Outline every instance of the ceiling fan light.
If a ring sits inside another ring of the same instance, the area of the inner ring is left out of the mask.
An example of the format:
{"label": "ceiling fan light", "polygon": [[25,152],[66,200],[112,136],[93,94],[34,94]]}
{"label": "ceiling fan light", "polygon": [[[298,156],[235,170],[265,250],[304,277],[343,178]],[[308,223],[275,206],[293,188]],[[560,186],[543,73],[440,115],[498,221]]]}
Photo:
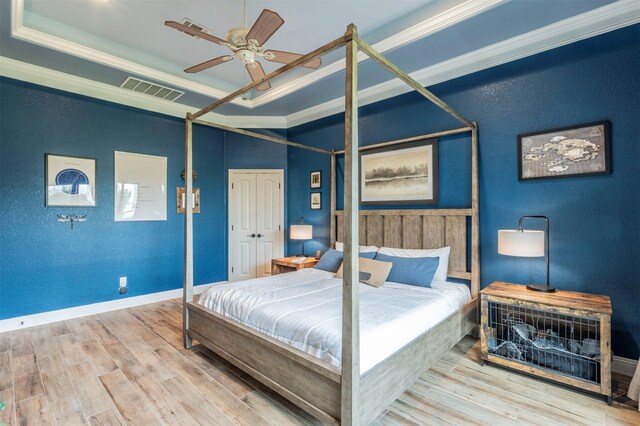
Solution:
{"label": "ceiling fan light", "polygon": [[240,60],[246,65],[252,66],[252,68],[255,67],[255,52],[252,51],[248,49],[241,49],[239,50],[238,50],[237,54]]}

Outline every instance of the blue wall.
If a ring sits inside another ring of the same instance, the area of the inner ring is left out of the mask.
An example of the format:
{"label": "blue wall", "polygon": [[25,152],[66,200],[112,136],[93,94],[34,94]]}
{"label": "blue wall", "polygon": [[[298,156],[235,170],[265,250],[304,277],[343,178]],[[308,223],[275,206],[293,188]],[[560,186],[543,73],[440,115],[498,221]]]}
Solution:
{"label": "blue wall", "polygon": [[[184,167],[184,121],[5,79],[0,81],[2,122],[0,167],[1,191],[0,215],[4,218],[1,233],[0,319],[177,288],[182,283],[182,215],[177,214],[173,203],[175,187],[183,185],[179,174]],[[196,126],[194,130],[195,168],[199,173],[196,185],[201,188],[203,213],[195,216],[195,283],[215,282],[226,279],[226,267],[218,262],[225,235],[225,212],[217,207],[217,200],[224,196],[223,131]],[[113,222],[114,150],[143,153],[168,157],[168,221],[148,222]],[[97,208],[44,208],[44,152],[97,158]],[[70,225],[55,222],[58,213],[86,213],[88,221],[70,229]],[[119,276],[128,276],[129,293],[124,297],[117,294]]]}
{"label": "blue wall", "polygon": [[[184,167],[184,120],[177,119],[3,78],[0,82],[0,215],[3,219],[0,231],[0,319],[179,288],[182,284],[183,216],[175,213],[174,188],[183,184],[180,174]],[[286,147],[195,125],[194,130],[194,167],[199,174],[195,186],[201,189],[201,214],[194,215],[195,281],[198,285],[227,279],[227,203],[220,203],[226,196],[228,168],[286,168]],[[164,156],[168,157],[168,221],[150,222],[113,222],[113,175],[115,150]],[[44,208],[44,152],[97,158],[97,208]],[[55,222],[58,213],[87,214],[87,222],[75,225],[73,232],[69,225]],[[125,297],[117,293],[119,276],[128,276],[129,292]]]}
{"label": "blue wall", "polygon": [[[497,255],[497,229],[515,228],[520,215],[542,214],[551,220],[551,281],[557,288],[611,295],[613,307],[613,349],[616,355],[638,358],[640,343],[640,227],[640,168],[637,163],[640,156],[640,25],[631,27],[438,85],[431,89],[465,116],[479,123],[480,203],[481,225],[481,279],[483,287],[496,280],[527,283],[544,281],[544,259],[522,259]],[[595,121],[606,119],[612,121],[612,175],[519,182],[517,178],[517,134]],[[414,93],[360,108],[360,141],[363,145],[453,128],[461,126]],[[310,214],[305,204],[311,190],[297,182],[307,182],[309,170],[323,168],[323,211],[312,213],[319,226],[314,227],[315,246],[324,248],[328,242],[329,198],[328,161],[292,148],[289,152],[289,188],[291,200],[300,200],[289,204],[289,218]],[[468,152],[463,147],[468,138],[459,136],[440,140],[440,207],[458,207],[469,200]],[[338,115],[289,129],[290,140],[326,148],[341,148],[344,140],[343,116]]]}

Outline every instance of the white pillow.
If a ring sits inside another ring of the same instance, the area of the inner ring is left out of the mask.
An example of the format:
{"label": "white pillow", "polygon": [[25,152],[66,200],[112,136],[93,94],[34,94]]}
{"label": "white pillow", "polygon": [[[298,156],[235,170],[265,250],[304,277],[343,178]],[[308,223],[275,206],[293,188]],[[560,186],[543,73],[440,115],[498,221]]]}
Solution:
{"label": "white pillow", "polygon": [[[379,250],[377,246],[359,246],[359,252],[362,253],[378,252],[378,250]],[[340,251],[344,251],[342,246],[344,246],[342,242],[336,242],[335,245],[335,250]]]}
{"label": "white pillow", "polygon": [[429,257],[439,257],[439,263],[433,279],[433,281],[446,281],[447,277],[449,256],[450,254],[450,247],[444,247],[436,249],[407,249],[383,247],[379,249],[379,253],[391,256],[410,258]]}

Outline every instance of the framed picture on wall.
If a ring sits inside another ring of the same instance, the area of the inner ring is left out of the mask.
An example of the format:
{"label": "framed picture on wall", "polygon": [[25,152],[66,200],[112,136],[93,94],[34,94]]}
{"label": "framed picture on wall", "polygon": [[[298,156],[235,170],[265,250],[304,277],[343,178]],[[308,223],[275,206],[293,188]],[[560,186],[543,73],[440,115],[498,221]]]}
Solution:
{"label": "framed picture on wall", "polygon": [[360,153],[360,204],[365,205],[393,205],[434,204],[438,203],[438,139],[428,139],[409,143],[366,150]]}
{"label": "framed picture on wall", "polygon": [[310,206],[311,210],[321,210],[322,206],[321,199],[321,193],[319,192],[312,192],[310,198]]}
{"label": "framed picture on wall", "polygon": [[610,174],[610,122],[606,121],[599,122],[518,135],[518,160],[519,180],[524,180],[576,176]]}
{"label": "framed picture on wall", "polygon": [[115,222],[124,221],[167,221],[167,157],[135,153],[114,151],[114,218]]}
{"label": "framed picture on wall", "polygon": [[65,156],[53,154],[45,154],[45,206],[50,207],[96,207],[96,174],[97,160],[93,158],[89,158],[69,156]]}
{"label": "framed picture on wall", "polygon": [[317,189],[321,188],[321,171],[312,171],[310,174],[310,188],[313,189]]}

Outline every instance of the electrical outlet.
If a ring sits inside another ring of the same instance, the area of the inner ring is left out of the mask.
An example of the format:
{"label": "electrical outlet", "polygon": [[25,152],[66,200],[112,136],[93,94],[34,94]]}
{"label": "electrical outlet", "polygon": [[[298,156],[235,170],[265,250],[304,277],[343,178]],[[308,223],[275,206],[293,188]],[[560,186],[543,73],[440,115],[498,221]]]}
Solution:
{"label": "electrical outlet", "polygon": [[127,285],[127,277],[120,277],[119,282],[119,291],[118,289],[119,294],[126,294],[128,290]]}

